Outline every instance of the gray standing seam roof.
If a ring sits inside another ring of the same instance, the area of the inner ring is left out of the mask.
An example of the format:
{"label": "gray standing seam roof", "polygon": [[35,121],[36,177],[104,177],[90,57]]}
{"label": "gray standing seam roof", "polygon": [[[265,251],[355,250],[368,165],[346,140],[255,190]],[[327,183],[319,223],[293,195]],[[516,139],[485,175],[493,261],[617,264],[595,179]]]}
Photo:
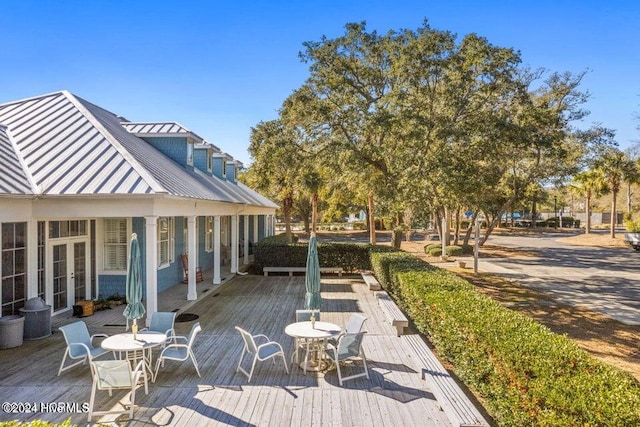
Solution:
{"label": "gray standing seam roof", "polygon": [[[0,129],[0,165],[3,171],[12,171],[12,178],[5,178],[0,171],[0,194],[29,194],[34,186],[38,194],[56,195],[103,194],[166,194],[174,196],[277,208],[276,204],[246,186],[231,183],[178,164],[132,133],[132,127],[144,126],[137,131],[149,135],[155,133],[187,133],[197,136],[176,123],[139,124],[122,122],[120,117],[83,99],[64,91],[0,105],[0,122],[8,127],[9,132]],[[20,154],[24,162],[25,172],[20,161]],[[19,152],[13,150],[13,143]],[[29,179],[30,174],[34,184]]]}
{"label": "gray standing seam roof", "polygon": [[33,194],[33,189],[31,188],[30,181],[24,170],[19,158],[11,142],[11,138],[5,126],[0,125],[0,193],[14,194],[19,195],[28,195]]}

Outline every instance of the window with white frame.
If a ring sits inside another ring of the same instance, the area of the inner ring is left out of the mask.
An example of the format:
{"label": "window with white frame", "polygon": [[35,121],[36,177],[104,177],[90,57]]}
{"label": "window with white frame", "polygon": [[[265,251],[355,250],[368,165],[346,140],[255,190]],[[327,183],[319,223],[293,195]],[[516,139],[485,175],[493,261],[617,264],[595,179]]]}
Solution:
{"label": "window with white frame", "polygon": [[214,217],[209,215],[206,219],[206,232],[205,230],[206,250],[208,252],[212,252],[214,248]]}
{"label": "window with white frame", "polygon": [[127,231],[127,222],[126,218],[113,218],[111,219],[104,219],[104,256],[103,261],[105,270],[115,270],[126,271],[127,267],[127,248],[128,244]]}
{"label": "window with white frame", "polygon": [[159,267],[164,267],[169,265],[174,260],[174,223],[173,218],[165,217],[160,217],[157,224],[158,230],[158,263]]}
{"label": "window with white frame", "polygon": [[187,157],[186,162],[187,160],[187,165],[192,166],[193,166],[194,162],[193,163],[194,157],[194,142],[189,140],[187,143]]}
{"label": "window with white frame", "polygon": [[1,315],[3,316],[19,314],[19,309],[24,307],[26,298],[27,276],[27,222],[17,222],[15,223],[3,223],[1,226],[1,253],[2,259],[1,282]]}

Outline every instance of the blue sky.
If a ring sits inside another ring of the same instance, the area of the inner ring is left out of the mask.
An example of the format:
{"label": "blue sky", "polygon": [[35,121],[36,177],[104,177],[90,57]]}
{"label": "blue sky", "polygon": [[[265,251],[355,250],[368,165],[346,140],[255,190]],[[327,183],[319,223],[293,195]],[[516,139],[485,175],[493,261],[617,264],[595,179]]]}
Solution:
{"label": "blue sky", "polygon": [[476,32],[494,44],[520,50],[524,64],[553,71],[588,72],[581,88],[592,93],[587,107],[591,112],[582,127],[597,123],[616,130],[618,142],[624,149],[640,139],[639,122],[633,115],[640,112],[640,3],[636,1],[472,1],[402,1],[257,1],[245,2],[185,1],[54,1],[0,1],[0,44],[4,64],[0,67],[0,103],[65,89],[132,121],[177,121],[246,164],[250,163],[248,151],[250,128],[260,121],[274,119],[283,100],[305,81],[308,67],[297,58],[303,42],[317,40],[323,35],[334,37],[343,34],[345,23],[366,21],[369,30],[416,29],[426,17],[432,27],[463,35]]}

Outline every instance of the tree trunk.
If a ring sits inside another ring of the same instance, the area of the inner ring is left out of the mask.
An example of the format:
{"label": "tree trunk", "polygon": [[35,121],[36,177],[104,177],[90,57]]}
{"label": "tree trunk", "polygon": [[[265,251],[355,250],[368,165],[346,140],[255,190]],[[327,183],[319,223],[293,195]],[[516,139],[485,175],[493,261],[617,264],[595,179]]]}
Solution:
{"label": "tree trunk", "polygon": [[292,243],[291,220],[291,213],[293,201],[291,196],[286,196],[283,200],[283,214],[285,222],[285,231],[287,238],[287,242]]}
{"label": "tree trunk", "polygon": [[627,213],[630,214],[632,213],[632,197],[633,193],[632,192],[631,183],[628,183],[627,186]]}
{"label": "tree trunk", "polygon": [[412,232],[412,227],[413,211],[409,208],[407,208],[404,213],[404,224],[405,224],[407,228],[405,237],[407,242],[411,242]]}
{"label": "tree trunk", "polygon": [[311,199],[312,209],[312,211],[311,232],[314,233],[316,232],[317,218],[317,214],[318,194],[314,193]]}
{"label": "tree trunk", "polygon": [[585,234],[590,234],[591,230],[591,217],[590,219],[591,214],[590,205],[591,196],[592,195],[588,194],[585,197],[585,206],[586,204],[585,212],[586,216],[585,221]]}
{"label": "tree trunk", "polygon": [[450,245],[450,231],[451,217],[451,213],[449,209],[445,207],[444,217],[445,215],[445,229],[443,230],[444,238],[445,245],[448,246]]}
{"label": "tree trunk", "polygon": [[532,202],[531,224],[531,228],[536,228],[537,226],[537,204],[535,198],[534,198]]}
{"label": "tree trunk", "polygon": [[478,212],[474,212],[469,224],[468,228],[467,228],[463,242],[463,246],[469,244],[469,241],[474,228]]}
{"label": "tree trunk", "polygon": [[460,208],[458,207],[455,214],[456,221],[454,238],[454,245],[458,245],[459,236],[460,228]]}
{"label": "tree trunk", "polygon": [[374,194],[372,190],[368,195],[368,199],[369,221],[370,244],[375,245],[376,243],[375,225],[374,204]]}
{"label": "tree trunk", "polygon": [[617,220],[616,210],[617,208],[617,194],[618,192],[614,190],[613,192],[612,190],[612,208],[610,225],[611,229],[610,232],[610,236],[611,238],[615,238],[615,228]]}

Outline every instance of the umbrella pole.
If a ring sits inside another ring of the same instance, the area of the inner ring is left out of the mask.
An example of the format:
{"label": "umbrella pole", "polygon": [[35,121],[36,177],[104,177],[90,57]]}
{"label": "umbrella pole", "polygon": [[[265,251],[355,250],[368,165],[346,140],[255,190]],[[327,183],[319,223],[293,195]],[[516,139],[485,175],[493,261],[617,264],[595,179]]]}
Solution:
{"label": "umbrella pole", "polygon": [[135,340],[137,339],[138,326],[137,323],[137,319],[133,319],[132,329],[134,341]]}

